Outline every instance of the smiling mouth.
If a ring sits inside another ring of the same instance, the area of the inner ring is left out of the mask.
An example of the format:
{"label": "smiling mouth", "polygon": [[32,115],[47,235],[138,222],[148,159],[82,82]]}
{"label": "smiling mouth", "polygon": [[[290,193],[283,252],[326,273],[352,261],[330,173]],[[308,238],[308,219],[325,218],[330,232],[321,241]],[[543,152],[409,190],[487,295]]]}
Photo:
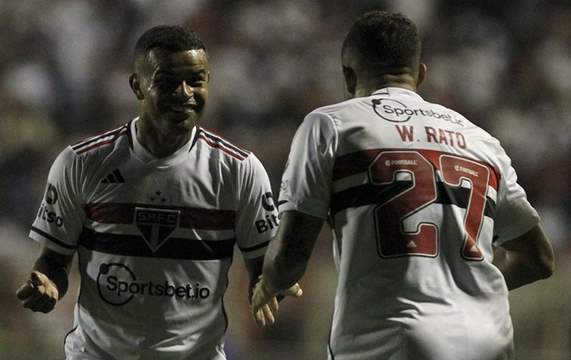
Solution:
{"label": "smiling mouth", "polygon": [[168,108],[170,111],[184,113],[192,112],[196,112],[199,106],[195,103],[191,103],[189,104],[176,104],[168,105]]}

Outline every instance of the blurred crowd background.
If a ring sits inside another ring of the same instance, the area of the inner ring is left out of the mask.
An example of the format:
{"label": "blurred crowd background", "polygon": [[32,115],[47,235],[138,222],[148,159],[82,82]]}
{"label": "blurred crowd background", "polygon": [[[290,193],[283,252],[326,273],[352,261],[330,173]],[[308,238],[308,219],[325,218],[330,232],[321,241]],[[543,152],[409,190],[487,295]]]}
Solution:
{"label": "blurred crowd background", "polygon": [[[423,60],[429,65],[428,77],[419,93],[426,99],[453,108],[498,137],[507,150],[531,201],[540,212],[557,254],[557,274],[551,279],[511,293],[518,359],[571,360],[571,260],[571,200],[571,4],[568,0],[470,1],[448,0],[415,0],[373,1],[345,0],[160,0],[49,0],[0,0],[0,245],[0,359],[63,359],[63,337],[71,327],[75,291],[71,291],[49,316],[23,310],[13,294],[26,276],[40,250],[26,235],[39,207],[50,163],[66,145],[125,123],[137,115],[136,100],[128,85],[134,42],[144,30],[155,24],[184,24],[199,33],[209,49],[212,76],[209,105],[202,124],[257,154],[264,163],[277,192],[292,135],[306,113],[317,107],[345,99],[340,63],[340,44],[353,19],[367,9],[385,9],[401,12],[415,20],[423,37]],[[336,279],[331,257],[330,237],[324,228],[303,283],[305,294],[302,299],[284,301],[278,326],[268,332],[257,329],[249,316],[246,276],[241,259],[235,260],[225,301],[231,321],[226,343],[229,359],[324,359]],[[77,276],[72,276],[72,287],[77,284]]]}

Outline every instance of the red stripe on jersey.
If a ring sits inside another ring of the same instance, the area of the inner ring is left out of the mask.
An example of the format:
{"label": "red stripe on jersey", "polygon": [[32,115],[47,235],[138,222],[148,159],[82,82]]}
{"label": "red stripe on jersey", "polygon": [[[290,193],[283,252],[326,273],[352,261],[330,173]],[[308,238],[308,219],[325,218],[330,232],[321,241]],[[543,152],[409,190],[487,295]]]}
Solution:
{"label": "red stripe on jersey", "polygon": [[228,147],[221,142],[215,142],[212,140],[208,138],[202,133],[198,136],[198,139],[204,140],[208,145],[214,148],[218,149],[231,156],[239,160],[243,160],[246,158],[241,155],[231,148]]}
{"label": "red stripe on jersey", "polygon": [[487,167],[491,173],[489,180],[489,185],[497,191],[501,176],[498,170],[493,166],[487,163],[477,160],[455,154],[443,152],[435,150],[415,149],[370,149],[351,153],[336,158],[333,170],[333,181],[368,171],[370,165],[373,161],[381,152],[400,151],[412,151],[420,153],[423,157],[430,161],[437,170],[440,170],[440,158],[443,154],[462,158],[467,160],[472,161]]}
{"label": "red stripe on jersey", "polygon": [[160,209],[180,211],[180,221],[179,226],[183,228],[189,228],[205,230],[233,230],[235,225],[235,211],[231,210],[211,209],[194,208],[186,207],[164,206],[149,204],[115,203],[92,203],[85,206],[87,218],[100,223],[126,224],[130,224],[134,223],[135,211],[135,207]]}
{"label": "red stripe on jersey", "polygon": [[76,143],[71,146],[76,151],[83,147],[88,145],[101,139],[110,136],[117,135],[122,131],[128,129],[127,125],[122,125],[122,126],[106,132],[86,139],[84,139]]}
{"label": "red stripe on jersey", "polygon": [[76,154],[81,154],[90,150],[112,143],[116,141],[117,137],[115,137],[108,140],[103,141],[92,144],[91,146],[85,147],[80,150],[76,151],[78,153]]}
{"label": "red stripe on jersey", "polygon": [[221,136],[217,134],[210,131],[208,131],[202,128],[199,128],[200,134],[204,135],[207,137],[212,141],[216,142],[220,142],[228,148],[241,155],[241,156],[246,157],[250,154],[249,153],[248,151],[242,149],[228,141]]}

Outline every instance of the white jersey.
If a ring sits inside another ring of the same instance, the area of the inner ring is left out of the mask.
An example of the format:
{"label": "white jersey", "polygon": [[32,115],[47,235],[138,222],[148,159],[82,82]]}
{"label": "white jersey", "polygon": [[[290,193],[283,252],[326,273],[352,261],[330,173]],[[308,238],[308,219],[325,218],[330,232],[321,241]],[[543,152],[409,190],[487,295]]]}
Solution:
{"label": "white jersey", "polygon": [[334,235],[334,248],[339,275],[329,349],[330,358],[338,360],[353,359],[475,360],[508,359],[512,356],[512,331],[506,285],[501,272],[492,264],[493,247],[525,233],[539,221],[538,215],[528,202],[524,190],[519,186],[510,160],[496,139],[454,111],[425,101],[414,92],[399,88],[383,88],[368,97],[357,98],[315,110],[308,115],[295,135],[281,188],[280,211],[295,210],[329,220]]}
{"label": "white jersey", "polygon": [[69,359],[117,359],[128,360],[151,359],[224,359],[223,340],[227,325],[223,296],[228,284],[228,272],[236,244],[245,259],[262,256],[277,227],[277,210],[274,206],[269,180],[263,166],[256,157],[201,128],[195,128],[189,142],[169,157],[157,159],[136,140],[136,120],[117,129],[67,148],[60,154],[51,168],[45,197],[30,233],[31,238],[62,254],[78,253],[81,285],[75,312],[75,327],[66,338],[66,354]]}

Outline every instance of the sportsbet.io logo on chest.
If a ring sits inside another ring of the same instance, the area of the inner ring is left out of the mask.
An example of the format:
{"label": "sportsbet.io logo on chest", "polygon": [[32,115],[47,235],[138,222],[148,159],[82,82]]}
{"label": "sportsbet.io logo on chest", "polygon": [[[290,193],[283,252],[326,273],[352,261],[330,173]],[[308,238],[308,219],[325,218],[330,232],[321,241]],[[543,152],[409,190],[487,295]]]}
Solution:
{"label": "sportsbet.io logo on chest", "polygon": [[152,281],[140,279],[131,268],[124,264],[120,263],[102,263],[99,267],[99,271],[97,277],[97,286],[99,294],[102,300],[111,305],[120,306],[125,305],[132,301],[136,296],[171,298],[184,301],[199,302],[208,298],[212,291],[207,287],[202,286],[200,283],[186,283],[178,284],[167,280],[161,281]]}

